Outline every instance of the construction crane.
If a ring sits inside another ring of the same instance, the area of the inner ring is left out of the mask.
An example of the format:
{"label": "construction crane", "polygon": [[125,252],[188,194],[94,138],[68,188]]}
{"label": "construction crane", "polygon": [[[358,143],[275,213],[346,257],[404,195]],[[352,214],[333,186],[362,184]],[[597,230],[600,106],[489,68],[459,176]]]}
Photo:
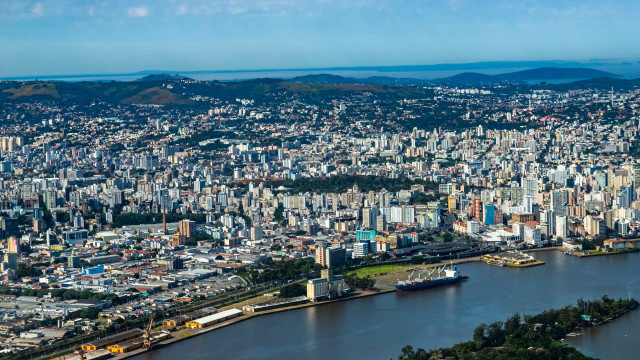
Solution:
{"label": "construction crane", "polygon": [[80,347],[79,349],[77,343],[74,347],[74,353],[78,354],[80,360],[86,360],[86,351]]}
{"label": "construction crane", "polygon": [[151,317],[149,321],[149,323],[147,327],[144,331],[143,337],[144,339],[143,348],[147,349],[151,348],[153,344],[151,340],[151,331],[153,323],[153,317]]}

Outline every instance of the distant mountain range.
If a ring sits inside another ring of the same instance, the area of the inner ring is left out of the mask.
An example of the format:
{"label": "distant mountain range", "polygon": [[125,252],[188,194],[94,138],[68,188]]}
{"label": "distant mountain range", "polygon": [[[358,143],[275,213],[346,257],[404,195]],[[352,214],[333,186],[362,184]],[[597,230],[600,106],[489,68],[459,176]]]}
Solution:
{"label": "distant mountain range", "polygon": [[172,75],[164,73],[160,73],[162,74],[151,74],[135,80],[136,81],[170,81],[189,80],[193,80],[189,78],[181,75]]}
{"label": "distant mountain range", "polygon": [[[613,87],[618,90],[637,89],[640,85],[640,79],[629,80],[612,77],[614,74],[587,68],[540,68],[496,75],[476,73],[464,73],[438,80],[427,80],[379,76],[364,78],[355,78],[326,74],[307,75],[286,80],[271,78],[223,82],[218,81],[190,82],[180,82],[187,77],[171,74],[152,74],[133,81],[126,82],[114,81],[88,81],[78,82],[56,81],[0,81],[0,101],[21,102],[36,98],[62,105],[92,104],[99,101],[114,104],[193,105],[198,105],[191,97],[196,96],[205,96],[230,101],[240,98],[250,98],[260,102],[281,91],[316,97],[332,97],[365,92],[374,94],[380,98],[393,100],[415,98],[424,98],[432,96],[433,90],[423,87],[428,85],[447,84],[476,84],[513,83],[514,86],[563,91],[578,89],[600,89],[607,90]],[[539,83],[534,85],[521,83],[525,80],[560,79],[572,79],[577,77],[583,80],[559,84]]]}
{"label": "distant mountain range", "polygon": [[[8,76],[0,77],[3,80],[60,80],[69,79],[73,81],[86,80],[97,78],[104,80],[115,80],[122,77],[134,78],[140,76],[159,74],[180,75],[186,76],[197,75],[201,78],[207,74],[232,74],[261,73],[268,74],[262,77],[275,77],[270,74],[288,72],[302,72],[307,74],[330,73],[346,71],[363,71],[384,73],[445,71],[452,72],[475,72],[483,70],[510,69],[532,69],[548,67],[559,68],[598,68],[604,66],[635,66],[640,65],[640,61],[634,61],[610,59],[590,59],[583,61],[543,60],[539,61],[493,61],[462,63],[451,63],[420,65],[363,66],[322,67],[312,68],[287,68],[220,70],[146,70],[134,72],[120,73],[85,74],[71,74],[24,76]],[[235,80],[246,78],[248,77],[239,75]],[[232,80],[228,75],[227,79]]]}
{"label": "distant mountain range", "polygon": [[376,76],[364,78],[345,77],[331,74],[309,74],[311,75],[298,76],[293,78],[287,79],[287,81],[301,83],[326,84],[366,84],[389,85],[416,85],[421,86],[431,84],[431,81],[412,78],[398,78],[383,76]]}
{"label": "distant mountain range", "polygon": [[465,72],[449,77],[430,80],[425,80],[409,78],[396,78],[380,76],[363,78],[344,77],[335,75],[327,74],[308,75],[295,77],[288,80],[294,82],[325,84],[372,84],[395,85],[411,85],[422,86],[435,83],[464,84],[492,84],[504,82],[521,82],[535,80],[587,79],[609,77],[617,77],[617,75],[607,72],[589,68],[570,68],[548,67],[541,67],[541,68],[491,75],[474,72]]}

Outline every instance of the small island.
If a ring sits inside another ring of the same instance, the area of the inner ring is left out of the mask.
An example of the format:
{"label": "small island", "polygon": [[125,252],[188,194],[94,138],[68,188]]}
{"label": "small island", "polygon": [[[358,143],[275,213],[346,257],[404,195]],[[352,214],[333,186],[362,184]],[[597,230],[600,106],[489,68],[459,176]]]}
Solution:
{"label": "small island", "polygon": [[457,359],[485,359],[489,360],[504,359],[591,359],[574,348],[561,342],[566,335],[588,327],[595,326],[612,320],[638,307],[639,302],[634,299],[625,300],[621,299],[615,300],[604,295],[600,300],[586,301],[580,298],[575,306],[568,306],[561,309],[548,310],[536,315],[527,315],[523,317],[517,313],[513,315],[503,322],[499,321],[489,325],[481,324],[474,330],[473,340],[457,344],[449,348],[442,348],[428,351],[421,349],[414,350],[412,346],[408,345],[403,348],[398,360]]}

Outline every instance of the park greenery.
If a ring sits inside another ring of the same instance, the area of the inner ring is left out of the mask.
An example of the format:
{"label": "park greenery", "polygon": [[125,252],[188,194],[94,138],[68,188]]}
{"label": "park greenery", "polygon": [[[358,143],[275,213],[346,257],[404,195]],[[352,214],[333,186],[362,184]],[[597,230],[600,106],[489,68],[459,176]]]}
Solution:
{"label": "park greenery", "polygon": [[292,297],[305,296],[306,294],[306,289],[304,285],[299,283],[292,283],[281,288],[280,290],[279,297],[282,298],[288,298]]}
{"label": "park greenery", "polygon": [[199,233],[186,239],[185,245],[190,246],[197,246],[197,243],[201,241],[210,241],[214,240],[212,236],[208,234],[203,232],[204,233]]}
{"label": "park greenery", "polygon": [[7,295],[25,296],[42,297],[49,294],[55,298],[60,298],[63,300],[72,300],[87,299],[111,301],[118,302],[118,295],[111,293],[99,293],[87,290],[83,291],[68,289],[51,288],[47,289],[34,289],[18,288],[2,286],[0,289],[0,294]]}
{"label": "park greenery", "polygon": [[427,351],[423,349],[414,350],[410,345],[403,348],[398,360],[457,359],[497,360],[518,359],[566,359],[570,360],[591,359],[574,348],[558,342],[569,333],[581,328],[589,327],[616,318],[637,307],[639,303],[633,299],[625,300],[621,299],[615,300],[605,296],[598,300],[578,300],[576,306],[567,306],[563,308],[545,311],[539,314],[522,316],[516,313],[503,322],[499,321],[489,325],[481,324],[474,330],[473,340],[457,344],[452,347]]}
{"label": "park greenery", "polygon": [[41,271],[39,266],[33,265],[34,266],[29,266],[23,263],[20,263],[15,270],[15,275],[19,277],[33,277],[42,275],[42,271]]}
{"label": "park greenery", "polygon": [[344,276],[345,282],[350,289],[355,289],[370,290],[374,288],[375,280],[368,277],[360,277],[355,273],[349,273]]}
{"label": "park greenery", "polygon": [[315,278],[319,277],[322,266],[316,263],[314,258],[299,258],[301,259],[276,261],[271,260],[254,265],[247,268],[241,268],[237,270],[236,274],[246,280],[254,284],[259,284],[274,281],[283,281],[302,278],[300,277]]}
{"label": "park greenery", "polygon": [[412,205],[415,204],[425,204],[430,202],[437,201],[440,199],[432,194],[428,194],[420,193],[411,198],[410,202]]}

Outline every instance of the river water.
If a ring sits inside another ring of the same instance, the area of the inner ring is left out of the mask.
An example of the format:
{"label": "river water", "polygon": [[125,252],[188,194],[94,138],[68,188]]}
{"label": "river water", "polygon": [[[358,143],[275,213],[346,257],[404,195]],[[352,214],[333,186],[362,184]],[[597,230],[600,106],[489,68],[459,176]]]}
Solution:
{"label": "river water", "polygon": [[[470,276],[469,280],[458,285],[412,293],[391,293],[257,317],[153,351],[136,356],[134,360],[177,360],[184,356],[191,360],[220,359],[296,359],[395,359],[406,344],[427,349],[450,346],[458,342],[470,340],[475,327],[481,323],[503,321],[513,313],[530,314],[575,303],[578,298],[593,299],[607,295],[615,298],[633,296],[640,299],[640,253],[582,258],[568,256],[556,251],[531,253],[535,257],[545,261],[546,265],[521,269],[496,267],[480,263],[462,264],[459,269]],[[579,336],[566,340],[587,354],[604,359],[631,359],[636,357],[636,346],[632,342],[640,333],[640,310]]]}

